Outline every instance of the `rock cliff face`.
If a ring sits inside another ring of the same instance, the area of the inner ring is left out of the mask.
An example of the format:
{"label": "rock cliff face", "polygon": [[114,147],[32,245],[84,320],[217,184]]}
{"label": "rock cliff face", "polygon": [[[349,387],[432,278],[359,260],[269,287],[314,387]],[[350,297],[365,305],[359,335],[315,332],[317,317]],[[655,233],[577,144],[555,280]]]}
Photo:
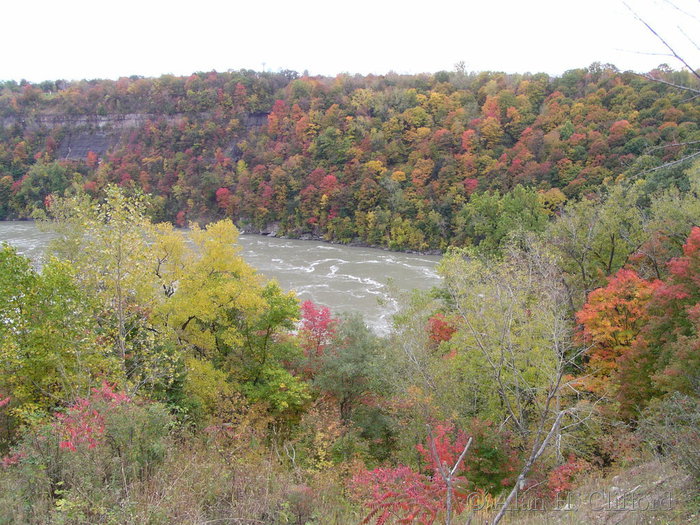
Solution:
{"label": "rock cliff face", "polygon": [[[7,129],[17,126],[24,131],[33,132],[50,131],[60,127],[65,133],[56,150],[56,158],[67,160],[85,159],[89,151],[101,156],[122,143],[126,132],[136,129],[150,122],[165,122],[170,125],[176,125],[191,119],[206,120],[211,116],[206,113],[165,115],[142,113],[95,115],[71,115],[59,114],[6,117],[0,118],[0,127]],[[267,122],[268,113],[250,113],[242,120],[246,130],[259,129]],[[232,152],[235,148],[235,142],[230,145]]]}
{"label": "rock cliff face", "polygon": [[118,144],[120,140],[119,134],[115,132],[87,131],[82,132],[70,132],[60,143],[56,152],[56,158],[63,160],[74,160],[85,159],[90,151],[101,157],[109,150]]}
{"label": "rock cliff face", "polygon": [[169,122],[176,123],[185,119],[186,115],[161,115],[141,113],[106,115],[67,115],[63,114],[20,116],[16,117],[6,117],[0,118],[0,124],[4,129],[17,125],[28,131],[37,131],[65,126],[73,128],[86,128],[102,130],[123,130],[138,127],[149,121],[164,119]]}

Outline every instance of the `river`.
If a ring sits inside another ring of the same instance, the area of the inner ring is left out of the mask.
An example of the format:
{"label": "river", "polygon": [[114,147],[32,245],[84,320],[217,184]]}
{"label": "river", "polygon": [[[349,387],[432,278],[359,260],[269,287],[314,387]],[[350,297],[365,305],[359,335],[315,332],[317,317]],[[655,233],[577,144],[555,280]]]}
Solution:
{"label": "river", "polygon": [[[301,301],[308,300],[330,307],[334,313],[349,312],[361,312],[368,323],[378,334],[386,334],[390,329],[391,317],[397,310],[397,304],[392,295],[392,290],[405,291],[416,288],[425,289],[439,285],[440,279],[435,270],[440,257],[399,253],[370,248],[354,247],[311,241],[284,239],[255,235],[241,235],[239,241],[244,259],[266,277],[277,280],[284,289],[295,291]],[[0,242],[4,241],[16,247],[18,252],[32,259],[36,264],[40,264],[47,244],[51,238],[51,234],[40,230],[34,223],[26,221],[0,221]]]}

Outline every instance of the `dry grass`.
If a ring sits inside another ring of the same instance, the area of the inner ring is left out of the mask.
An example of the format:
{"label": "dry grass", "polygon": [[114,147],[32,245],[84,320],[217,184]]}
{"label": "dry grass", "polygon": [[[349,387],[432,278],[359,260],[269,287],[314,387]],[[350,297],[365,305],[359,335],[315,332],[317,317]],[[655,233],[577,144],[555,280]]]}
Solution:
{"label": "dry grass", "polygon": [[220,455],[210,447],[179,451],[171,456],[161,470],[138,490],[132,492],[131,523],[174,524],[269,524],[282,523],[303,525],[307,523],[342,524],[359,523],[357,511],[349,506],[343,496],[340,481],[329,477],[305,475],[303,480],[279,462],[275,454],[263,446],[258,451],[248,450],[234,458]]}
{"label": "dry grass", "polygon": [[588,524],[622,525],[655,524],[683,524],[700,522],[699,493],[690,476],[669,462],[656,459],[628,468],[620,469],[603,477],[592,475],[581,483],[571,494],[557,502],[520,501],[520,511],[511,512],[502,523],[530,525],[569,524],[573,525]]}

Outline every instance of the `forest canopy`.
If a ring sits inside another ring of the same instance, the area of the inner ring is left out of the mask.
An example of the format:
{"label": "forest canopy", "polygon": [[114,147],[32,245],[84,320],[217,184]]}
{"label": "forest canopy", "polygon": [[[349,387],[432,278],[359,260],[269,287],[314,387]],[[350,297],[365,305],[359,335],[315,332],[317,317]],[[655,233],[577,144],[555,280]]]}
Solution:
{"label": "forest canopy", "polygon": [[672,85],[693,85],[694,75],[661,67],[652,74],[667,84],[606,65],[595,64],[554,77],[543,74],[468,73],[462,70],[421,75],[306,77],[293,72],[257,73],[251,71],[197,73],[188,77],[130,78],[73,82],[57,81],[38,84],[7,82],[0,84],[0,218],[27,218],[44,211],[51,196],[82,190],[97,196],[109,183],[155,195],[152,218],[184,225],[191,220],[208,221],[228,217],[244,230],[271,231],[293,236],[314,235],[330,240],[384,246],[399,250],[445,250],[447,246],[484,243],[482,230],[507,231],[514,220],[535,231],[567,200],[589,195],[605,183],[644,174],[648,192],[667,188],[672,181],[687,189],[682,169],[671,171],[654,169],[698,152],[699,115],[696,100]]}

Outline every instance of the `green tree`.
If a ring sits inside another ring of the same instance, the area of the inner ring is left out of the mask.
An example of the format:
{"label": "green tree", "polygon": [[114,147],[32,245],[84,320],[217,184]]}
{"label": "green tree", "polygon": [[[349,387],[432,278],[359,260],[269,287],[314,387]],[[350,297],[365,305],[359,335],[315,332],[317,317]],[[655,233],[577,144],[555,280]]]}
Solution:
{"label": "green tree", "polygon": [[[440,266],[452,307],[457,316],[458,332],[453,336],[458,374],[462,376],[458,381],[472,385],[472,392],[477,396],[479,411],[476,415],[489,420],[508,420],[510,427],[524,437],[529,435],[538,417],[552,408],[545,405],[570,351],[570,337],[571,323],[566,319],[565,296],[557,281],[556,268],[550,256],[541,253],[531,257],[510,256],[501,263],[485,258],[474,257],[467,252],[454,251],[444,258]],[[484,381],[485,372],[492,381]]]}
{"label": "green tree", "polygon": [[52,244],[54,253],[74,265],[80,284],[95,295],[103,307],[99,321],[113,341],[115,351],[127,372],[128,344],[142,314],[141,308],[149,308],[153,303],[155,291],[150,263],[150,248],[148,243],[149,223],[145,215],[145,200],[142,196],[129,197],[117,186],[109,186],[105,191],[105,199],[95,202],[83,195],[59,200],[52,207],[51,216],[59,236]]}
{"label": "green tree", "polygon": [[688,188],[683,190],[675,187],[651,195],[644,230],[645,236],[644,241],[634,255],[634,264],[640,269],[640,273],[648,278],[661,278],[665,276],[666,261],[675,256],[681,255],[683,246],[693,226],[700,226],[700,161],[696,161],[684,174],[688,179]]}
{"label": "green tree", "polygon": [[55,161],[47,163],[38,163],[31,166],[25,176],[20,188],[15,197],[16,205],[21,208],[21,213],[26,216],[32,216],[38,211],[44,209],[46,197],[52,196],[60,196],[69,185],[73,174],[69,163]]}
{"label": "green tree", "polygon": [[548,221],[547,213],[537,193],[533,190],[517,185],[512,192],[501,195],[497,192],[487,192],[472,195],[470,201],[462,207],[456,219],[455,234],[457,241],[461,244],[474,246],[478,248],[479,252],[492,255],[500,253],[503,245],[511,235],[519,231],[530,232],[541,232],[546,228]]}
{"label": "green tree", "polygon": [[171,385],[177,376],[181,363],[177,350],[158,331],[151,322],[151,314],[159,300],[152,243],[153,237],[152,225],[146,217],[147,201],[143,195],[128,196],[120,187],[108,186],[102,198],[94,200],[83,194],[57,200],[51,207],[51,220],[47,225],[59,235],[51,244],[53,252],[75,268],[77,281],[86,293],[94,298],[98,307],[95,320],[102,336],[109,341],[120,363],[124,379],[128,381],[128,390],[132,393],[145,386],[152,388]]}
{"label": "green tree", "polygon": [[12,194],[12,188],[13,180],[11,176],[7,175],[0,177],[0,220],[6,219],[10,211],[10,206]]}
{"label": "green tree", "polygon": [[209,376],[224,374],[234,389],[238,389],[255,401],[265,401],[278,414],[298,411],[310,398],[308,387],[285,368],[284,364],[298,360],[301,351],[285,337],[293,328],[299,316],[298,301],[292,292],[283,292],[275,282],[264,283],[260,277],[242,258],[237,243],[238,231],[229,219],[208,225],[205,230],[193,225],[187,237],[166,224],[157,225],[155,236],[155,274],[164,293],[154,312],[154,323],[187,354],[210,363],[217,372],[208,372],[208,365],[198,365],[197,369]]}
{"label": "green tree", "polygon": [[580,307],[590,291],[605,284],[607,278],[629,262],[631,256],[642,244],[646,237],[644,230],[645,215],[638,205],[640,197],[638,187],[620,184],[606,188],[595,198],[586,198],[566,205],[561,215],[550,226],[545,236],[546,242],[553,247],[560,258],[570,292],[573,306]]}
{"label": "green tree", "polygon": [[110,351],[101,345],[94,321],[95,305],[77,284],[75,272],[67,263],[52,258],[40,274],[32,269],[28,260],[6,245],[0,247],[0,391],[12,396],[13,413],[24,421],[36,415],[47,414],[50,410],[86,395],[100,379],[118,379],[119,364]]}
{"label": "green tree", "polygon": [[314,378],[314,386],[324,392],[330,394],[337,400],[341,417],[344,422],[349,422],[360,400],[382,389],[382,374],[380,346],[381,342],[367,327],[360,314],[354,314],[342,320],[332,342],[323,354],[318,372]]}

